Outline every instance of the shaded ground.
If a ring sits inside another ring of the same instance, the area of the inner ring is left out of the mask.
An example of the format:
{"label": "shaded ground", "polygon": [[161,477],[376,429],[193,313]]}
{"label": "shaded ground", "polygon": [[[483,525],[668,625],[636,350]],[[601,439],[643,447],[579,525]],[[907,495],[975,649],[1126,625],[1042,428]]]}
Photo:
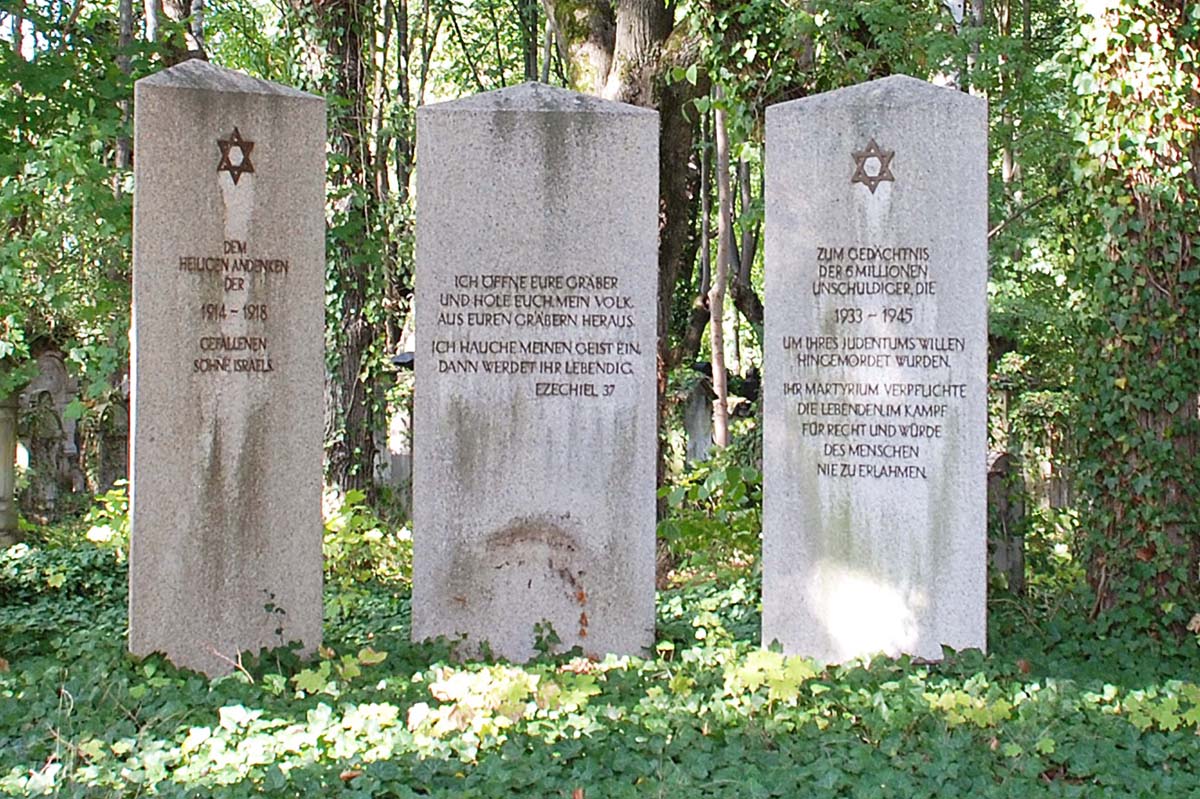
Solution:
{"label": "shaded ground", "polygon": [[1052,613],[1009,598],[992,602],[991,654],[953,653],[940,665],[885,659],[833,669],[757,648],[758,592],[753,578],[661,593],[657,658],[594,662],[554,653],[526,667],[484,662],[454,665],[447,645],[409,645],[407,588],[371,585],[355,593],[328,595],[327,649],[319,661],[302,665],[285,650],[268,653],[241,673],[211,682],[154,658],[135,662],[124,653],[125,571],[110,549],[84,548],[10,550],[0,564],[0,794],[77,796],[272,797],[638,797],[1200,796],[1200,657],[1195,639],[1176,645],[1095,637],[1067,600]]}

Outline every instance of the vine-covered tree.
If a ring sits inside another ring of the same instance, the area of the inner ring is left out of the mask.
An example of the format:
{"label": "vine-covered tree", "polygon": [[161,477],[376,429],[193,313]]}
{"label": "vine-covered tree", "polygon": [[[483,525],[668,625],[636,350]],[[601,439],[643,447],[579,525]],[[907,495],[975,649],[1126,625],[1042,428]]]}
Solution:
{"label": "vine-covered tree", "polygon": [[1077,288],[1084,298],[1082,348],[1078,370],[1080,475],[1087,501],[1082,510],[1081,548],[1095,595],[1093,614],[1115,624],[1156,631],[1184,629],[1200,600],[1200,422],[1197,418],[1197,393],[1200,386],[1200,239],[1200,11],[1195,4],[1176,0],[1090,0],[1081,4],[1083,22],[1073,55],[1074,93],[1072,112],[1080,149],[1076,170],[1080,189],[1074,198],[1079,223]]}

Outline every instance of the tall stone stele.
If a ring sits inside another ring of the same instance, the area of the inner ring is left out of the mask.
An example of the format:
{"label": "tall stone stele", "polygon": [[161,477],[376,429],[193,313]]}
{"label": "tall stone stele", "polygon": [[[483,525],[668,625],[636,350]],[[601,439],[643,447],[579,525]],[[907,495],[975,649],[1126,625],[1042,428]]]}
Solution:
{"label": "tall stone stele", "polygon": [[496,655],[522,661],[534,654],[538,636],[592,654],[645,652],[653,643],[656,409],[655,373],[657,244],[658,114],[538,84],[523,85],[423,108],[418,113],[417,257],[414,452],[414,639],[465,637],[464,655],[486,642]]}
{"label": "tall stone stele", "polygon": [[214,675],[232,670],[240,652],[298,642],[310,650],[320,643],[322,616],[321,541],[325,126],[325,103],[321,98],[194,60],[137,81],[135,88],[135,167],[132,365],[132,533],[130,575],[130,651],[139,655],[162,651],[176,664]]}
{"label": "tall stone stele", "polygon": [[774,106],[767,111],[764,482],[764,643],[778,640],[786,651],[835,662],[879,652],[941,658],[942,647],[983,648],[986,640],[986,311],[987,151],[986,103],[979,98],[903,76],[894,77]]}

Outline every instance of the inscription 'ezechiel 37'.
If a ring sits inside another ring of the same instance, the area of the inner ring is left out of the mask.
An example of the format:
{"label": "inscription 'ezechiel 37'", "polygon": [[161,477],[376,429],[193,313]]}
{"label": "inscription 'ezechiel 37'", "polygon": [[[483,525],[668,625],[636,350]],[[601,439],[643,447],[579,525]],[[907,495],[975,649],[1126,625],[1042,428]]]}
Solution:
{"label": "inscription 'ezechiel 37'", "polygon": [[[254,147],[254,142],[243,139],[236,125],[229,138],[217,141],[221,156],[216,172],[226,171],[230,174],[236,186],[242,174],[254,174],[255,170],[250,159],[250,154]],[[238,149],[241,158],[234,164],[230,154],[234,148]]]}

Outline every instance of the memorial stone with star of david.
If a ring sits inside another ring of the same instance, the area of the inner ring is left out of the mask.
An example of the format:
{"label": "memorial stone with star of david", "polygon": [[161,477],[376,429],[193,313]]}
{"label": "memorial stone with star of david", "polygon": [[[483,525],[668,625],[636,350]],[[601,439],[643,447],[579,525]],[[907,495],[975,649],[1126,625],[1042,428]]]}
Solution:
{"label": "memorial stone with star of david", "polygon": [[830,663],[885,652],[940,660],[944,647],[983,648],[986,643],[986,348],[987,116],[983,99],[900,75],[769,107],[766,127],[765,230],[763,643]]}
{"label": "memorial stone with star of david", "polygon": [[133,281],[129,649],[138,657],[162,651],[174,664],[216,676],[234,670],[242,653],[297,642],[304,653],[320,646],[323,619],[321,502],[324,357],[324,273],[325,103],[321,98],[194,59],[139,80],[135,85],[135,162]]}

